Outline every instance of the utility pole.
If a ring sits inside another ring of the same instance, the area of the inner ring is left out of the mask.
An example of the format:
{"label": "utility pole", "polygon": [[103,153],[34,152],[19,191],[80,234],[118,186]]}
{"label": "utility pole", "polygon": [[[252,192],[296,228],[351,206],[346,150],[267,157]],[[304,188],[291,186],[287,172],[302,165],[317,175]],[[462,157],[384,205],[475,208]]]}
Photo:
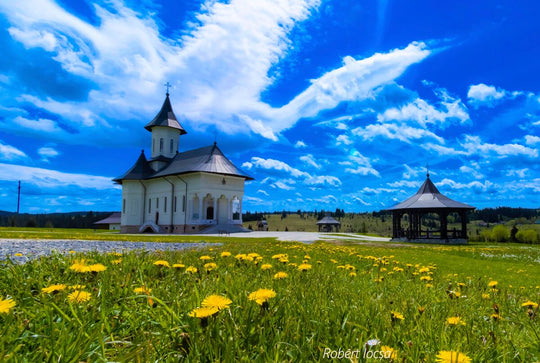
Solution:
{"label": "utility pole", "polygon": [[17,215],[19,214],[20,202],[21,183],[20,179],[18,183],[18,193],[17,210]]}

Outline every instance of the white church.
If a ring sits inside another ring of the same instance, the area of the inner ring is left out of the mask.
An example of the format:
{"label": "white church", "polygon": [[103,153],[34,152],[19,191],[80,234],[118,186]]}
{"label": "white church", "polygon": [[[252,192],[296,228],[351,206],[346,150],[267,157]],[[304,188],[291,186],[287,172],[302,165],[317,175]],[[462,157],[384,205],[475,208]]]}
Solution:
{"label": "white church", "polygon": [[151,157],[148,161],[143,150],[134,165],[125,174],[113,180],[122,186],[122,205],[120,229],[122,233],[197,233],[202,231],[210,233],[242,231],[242,203],[245,181],[254,179],[238,168],[223,154],[216,144],[178,153],[180,136],[187,133],[178,121],[173,111],[168,91],[162,108],[154,119],[144,127],[152,133]]}

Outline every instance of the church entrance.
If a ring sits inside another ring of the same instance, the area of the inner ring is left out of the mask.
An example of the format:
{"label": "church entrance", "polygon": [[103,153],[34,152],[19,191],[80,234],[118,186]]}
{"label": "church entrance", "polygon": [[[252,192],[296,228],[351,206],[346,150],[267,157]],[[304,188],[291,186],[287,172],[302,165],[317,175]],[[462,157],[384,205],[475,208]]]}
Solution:
{"label": "church entrance", "polygon": [[212,206],[208,206],[210,207],[207,207],[206,215],[206,219],[209,220],[215,219],[214,218],[214,207]]}

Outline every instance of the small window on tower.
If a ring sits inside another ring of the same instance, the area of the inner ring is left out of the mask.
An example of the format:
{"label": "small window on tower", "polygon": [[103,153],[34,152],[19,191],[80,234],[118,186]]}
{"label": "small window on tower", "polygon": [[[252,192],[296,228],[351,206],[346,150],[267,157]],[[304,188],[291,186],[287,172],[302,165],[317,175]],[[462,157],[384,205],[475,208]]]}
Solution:
{"label": "small window on tower", "polygon": [[151,213],[151,198],[149,198],[148,201],[148,213]]}
{"label": "small window on tower", "polygon": [[159,209],[159,198],[160,197],[156,198],[156,209],[160,210]]}
{"label": "small window on tower", "polygon": [[126,199],[123,199],[123,212],[125,215],[126,211]]}
{"label": "small window on tower", "polygon": [[164,146],[164,139],[162,138],[160,138],[160,152],[163,152]]}
{"label": "small window on tower", "polygon": [[172,138],[170,141],[170,152],[172,155],[174,147],[174,142]]}
{"label": "small window on tower", "polygon": [[164,197],[164,211],[166,214],[167,210],[167,197]]}
{"label": "small window on tower", "polygon": [[152,142],[152,152],[155,152],[155,139],[153,139]]}

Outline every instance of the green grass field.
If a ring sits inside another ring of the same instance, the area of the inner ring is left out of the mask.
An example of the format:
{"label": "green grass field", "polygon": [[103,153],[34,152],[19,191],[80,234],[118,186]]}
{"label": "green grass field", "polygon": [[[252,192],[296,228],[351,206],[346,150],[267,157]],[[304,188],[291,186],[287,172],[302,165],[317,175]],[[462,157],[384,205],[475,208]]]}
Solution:
{"label": "green grass field", "polygon": [[[540,358],[539,315],[535,304],[539,302],[540,247],[513,245],[427,246],[416,245],[315,243],[310,245],[270,241],[222,239],[223,245],[185,252],[130,252],[120,255],[100,253],[55,255],[21,264],[4,261],[0,268],[0,361],[177,361],[182,358],[192,361],[244,361],[267,362],[328,361],[329,352],[360,352],[357,361],[370,361],[363,358],[365,352],[379,352],[394,362],[445,361],[445,351],[459,352],[463,362],[533,362]],[[217,305],[204,299],[213,294],[226,299]],[[273,292],[252,296],[259,289],[269,289]],[[288,275],[281,279],[274,278],[279,271]]]}

